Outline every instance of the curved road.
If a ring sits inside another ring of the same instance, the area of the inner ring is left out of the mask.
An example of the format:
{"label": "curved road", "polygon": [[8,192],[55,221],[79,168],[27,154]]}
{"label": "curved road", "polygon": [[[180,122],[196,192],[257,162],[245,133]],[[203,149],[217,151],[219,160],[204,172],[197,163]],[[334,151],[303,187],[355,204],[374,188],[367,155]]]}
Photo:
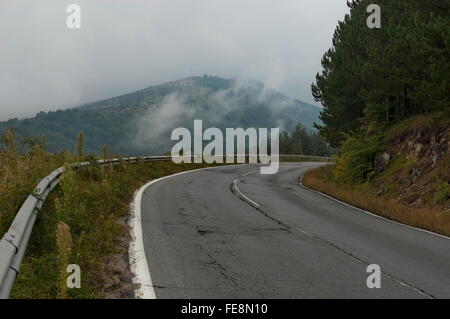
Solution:
{"label": "curved road", "polygon": [[[450,298],[450,239],[379,218],[345,205],[302,187],[298,182],[305,170],[322,164],[316,163],[282,163],[279,172],[274,175],[260,175],[258,165],[225,166],[190,172],[165,179],[151,185],[145,190],[142,200],[142,224],[144,245],[153,284],[157,298]],[[370,274],[365,271],[370,263],[380,265],[382,273],[380,289],[369,289],[365,282]]]}

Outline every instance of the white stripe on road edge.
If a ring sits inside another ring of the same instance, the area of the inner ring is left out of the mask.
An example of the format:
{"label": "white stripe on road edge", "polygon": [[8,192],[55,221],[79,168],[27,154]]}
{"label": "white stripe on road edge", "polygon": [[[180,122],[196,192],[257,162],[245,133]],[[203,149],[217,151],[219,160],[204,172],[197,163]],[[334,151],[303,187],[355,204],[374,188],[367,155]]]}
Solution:
{"label": "white stripe on road edge", "polygon": [[[242,198],[250,204],[256,207],[260,207],[260,205],[254,201],[250,199],[250,198],[240,191],[238,187],[237,188],[237,184],[240,180],[240,178],[238,178],[233,181],[233,186],[235,189],[239,194]],[[240,176],[243,176],[241,177],[247,176],[257,171],[251,171]]]}
{"label": "white stripe on road edge", "polygon": [[142,299],[156,299],[145,253],[143,242],[141,218],[141,201],[143,193],[146,187],[147,187],[153,182],[150,182],[142,187],[135,193],[134,198],[130,205],[130,218],[129,225],[131,228],[130,232],[131,234],[131,239],[129,247],[129,260],[131,271],[133,275],[133,282],[136,286],[135,291],[135,297]]}
{"label": "white stripe on road edge", "polygon": [[241,197],[252,205],[257,207],[261,206],[260,205],[249,198],[246,195],[241,192],[237,186],[237,181],[238,183],[239,179],[237,179],[233,181],[233,185],[234,187]]}
{"label": "white stripe on road edge", "polygon": [[[151,185],[162,180],[183,174],[203,170],[221,167],[245,166],[251,164],[245,163],[241,164],[208,167],[185,171],[150,181],[139,189],[134,195],[134,197],[130,205],[130,218],[129,222],[131,238],[129,249],[129,260],[131,271],[133,275],[133,282],[136,286],[135,291],[135,297],[143,299],[156,299],[156,295],[154,290],[146,255],[143,240],[142,222],[141,215],[141,209],[142,197],[145,190]],[[236,189],[244,198],[257,207],[260,205],[256,203],[243,194],[236,186],[237,180],[235,180],[234,185]],[[252,171],[243,175],[246,176],[254,172]]]}
{"label": "white stripe on road edge", "polygon": [[360,208],[351,205],[335,198],[322,192],[318,191],[315,190],[308,187],[303,184],[303,176],[302,174],[299,184],[303,188],[308,190],[319,194],[330,199],[340,203],[346,206],[360,211],[383,220],[391,222],[407,227],[424,232],[430,234],[447,239],[450,239],[450,237],[430,231],[420,228],[408,225],[391,219],[389,219],[380,215],[375,214]]}
{"label": "white stripe on road edge", "polygon": [[130,220],[129,222],[131,238],[129,249],[129,260],[131,271],[133,275],[133,282],[136,286],[135,291],[135,297],[141,299],[156,299],[156,295],[153,286],[145,252],[142,228],[141,209],[142,197],[145,190],[147,188],[151,185],[162,180],[187,173],[220,167],[228,167],[245,165],[249,164],[237,164],[235,165],[228,165],[209,167],[185,171],[150,181],[139,189],[135,194],[133,200],[130,205]]}
{"label": "white stripe on road edge", "polygon": [[[259,204],[252,200],[242,192],[241,192],[237,186],[237,184],[240,180],[240,178],[238,178],[233,181],[233,186],[240,196],[251,205],[256,207],[260,207],[260,204]],[[254,171],[251,171],[240,176],[242,177],[246,177],[258,171],[252,170]],[[311,166],[316,167],[316,165],[305,165],[301,167],[309,167]]]}

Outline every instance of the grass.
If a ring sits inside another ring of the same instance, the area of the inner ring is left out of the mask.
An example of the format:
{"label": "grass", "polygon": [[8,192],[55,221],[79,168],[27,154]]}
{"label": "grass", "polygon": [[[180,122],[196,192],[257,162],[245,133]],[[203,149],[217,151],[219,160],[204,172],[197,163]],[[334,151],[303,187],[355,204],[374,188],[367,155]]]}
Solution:
{"label": "grass", "polygon": [[303,157],[293,156],[285,155],[287,156],[280,157],[280,162],[329,162],[333,160],[327,159],[315,158]]}
{"label": "grass", "polygon": [[[371,193],[368,184],[353,185],[338,183],[333,179],[332,166],[326,166],[306,172],[303,178],[304,185],[311,188],[319,191],[357,207],[405,224],[439,233],[450,237],[450,214],[436,210],[433,206],[419,208],[411,207],[389,198]],[[439,199],[448,195],[446,187],[443,191],[443,195],[439,195]]]}
{"label": "grass", "polygon": [[[45,153],[45,139],[40,143],[35,142],[27,153],[16,151],[16,140],[11,131],[4,137],[0,137],[0,233],[4,234],[8,229],[21,205],[28,195],[33,193],[38,182],[55,169],[64,165],[66,170],[59,186],[50,194],[38,216],[20,271],[11,294],[11,298],[104,298],[112,295],[108,279],[118,275],[107,261],[115,256],[127,257],[123,243],[128,244],[128,230],[123,223],[127,216],[129,205],[135,190],[150,180],[183,171],[216,165],[218,164],[176,164],[171,161],[159,161],[100,166],[96,163],[96,157],[83,155],[83,133],[78,134],[77,154],[67,153],[51,154]],[[66,279],[69,274],[65,271],[70,263],[81,267],[81,289],[67,289]],[[91,165],[73,169],[69,164],[79,161],[91,161]],[[311,160],[292,157],[280,159],[284,161],[292,161]],[[111,158],[105,150],[101,158]]]}
{"label": "grass", "polygon": [[[109,292],[105,287],[107,279],[116,275],[105,262],[106,257],[120,253],[120,239],[127,236],[128,230],[119,222],[127,217],[129,205],[135,190],[150,180],[183,171],[216,165],[218,164],[175,164],[171,161],[155,161],[125,164],[100,166],[96,164],[72,170],[67,164],[65,174],[59,186],[51,193],[39,215],[18,277],[13,288],[11,298],[104,298]],[[38,180],[60,165],[80,160],[78,156],[41,154],[42,157],[18,157],[8,163],[14,166],[16,162],[27,169],[21,174],[19,179],[14,179],[15,183],[26,182],[26,187],[11,187],[16,191],[2,194],[6,202],[14,197],[14,205],[9,205],[2,215],[6,231],[21,202],[34,187]],[[80,289],[66,289],[65,281],[68,275],[65,271],[68,264],[78,264],[82,271],[82,284]]]}
{"label": "grass", "polygon": [[433,196],[433,201],[437,204],[443,203],[449,200],[450,200],[450,185],[446,182],[442,182],[438,184],[435,190],[435,192]]}
{"label": "grass", "polygon": [[[26,154],[19,155],[9,149],[4,149],[0,154],[1,201],[0,228],[2,234],[7,231],[17,211],[26,197],[32,192],[39,181],[55,169],[65,164],[66,171],[60,185],[50,194],[38,216],[19,275],[12,290],[11,298],[103,298],[110,293],[107,283],[108,279],[116,275],[105,261],[111,256],[125,253],[121,248],[121,240],[127,236],[128,230],[123,224],[123,220],[127,217],[129,205],[135,190],[150,180],[182,171],[217,165],[197,164],[175,164],[171,161],[159,161],[100,166],[96,164],[94,156],[83,156],[82,142],[83,137],[80,133],[78,147],[78,154],[74,155],[67,153],[49,155],[38,145]],[[66,269],[68,264],[78,264],[81,269],[82,284],[80,289],[67,289],[65,281],[68,275]],[[77,169],[71,168],[68,163],[91,160],[93,164]],[[300,160],[297,158],[287,158],[286,160]]]}
{"label": "grass", "polygon": [[[103,278],[114,275],[104,262],[106,256],[118,253],[118,239],[129,231],[117,221],[127,216],[129,203],[135,190],[149,180],[182,171],[204,167],[204,164],[174,164],[171,160],[142,163],[103,166],[93,165],[76,170],[68,168],[60,185],[52,194],[46,202],[44,209],[40,213],[21,270],[13,289],[11,298],[103,298],[105,294]],[[68,264],[78,264],[82,271],[82,284],[80,289],[65,289],[65,270]],[[65,240],[58,238],[71,238]]]}
{"label": "grass", "polygon": [[[66,171],[60,185],[50,194],[38,216],[18,277],[13,287],[11,298],[104,298],[109,292],[105,287],[105,282],[116,273],[105,260],[111,256],[124,255],[127,251],[123,246],[123,238],[128,246],[128,230],[123,224],[128,212],[129,205],[134,191],[149,180],[182,171],[215,165],[199,164],[176,164],[171,161],[159,161],[101,166],[95,163],[95,156],[83,156],[83,134],[79,135],[77,148],[78,154],[63,153],[57,154],[46,154],[44,143],[35,143],[27,153],[21,153],[16,150],[17,141],[9,131],[5,137],[0,137],[0,232],[2,236],[8,229],[18,210],[28,195],[33,193],[38,182],[55,169],[65,165]],[[65,271],[68,264],[76,264],[81,267],[81,289],[67,289],[65,280],[69,274]],[[92,165],[79,168],[71,168],[69,163],[90,160]],[[102,158],[109,158],[105,151]]]}
{"label": "grass", "polygon": [[63,165],[65,161],[70,161],[69,154],[64,154],[50,155],[35,149],[25,155],[17,155],[13,153],[5,152],[0,152],[0,233],[2,234],[7,231],[16,213],[28,195],[32,193],[40,180],[55,169]]}
{"label": "grass", "polygon": [[400,122],[389,128],[389,129],[386,135],[386,140],[387,142],[401,136],[405,134],[405,132],[409,132],[428,127],[441,126],[446,126],[450,125],[450,119],[448,111],[439,111],[441,112],[436,112],[430,115],[417,115],[409,118]]}

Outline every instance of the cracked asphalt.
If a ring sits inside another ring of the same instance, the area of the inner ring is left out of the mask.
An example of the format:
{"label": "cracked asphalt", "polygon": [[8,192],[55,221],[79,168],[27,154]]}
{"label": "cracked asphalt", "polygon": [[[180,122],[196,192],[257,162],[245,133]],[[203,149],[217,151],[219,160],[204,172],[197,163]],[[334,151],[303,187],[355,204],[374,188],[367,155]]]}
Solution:
{"label": "cracked asphalt", "polygon": [[[260,175],[258,165],[224,166],[186,173],[154,183],[145,190],[142,200],[142,221],[144,245],[153,285],[157,298],[388,298],[450,298],[450,239],[438,236],[375,217],[322,196],[299,185],[299,177],[309,168],[322,165],[318,163],[281,163],[279,173],[272,175]],[[366,280],[369,275],[366,271],[368,264],[378,264],[382,269],[381,289],[367,289]],[[235,180],[239,190],[259,206],[252,205],[235,190],[233,184]]]}

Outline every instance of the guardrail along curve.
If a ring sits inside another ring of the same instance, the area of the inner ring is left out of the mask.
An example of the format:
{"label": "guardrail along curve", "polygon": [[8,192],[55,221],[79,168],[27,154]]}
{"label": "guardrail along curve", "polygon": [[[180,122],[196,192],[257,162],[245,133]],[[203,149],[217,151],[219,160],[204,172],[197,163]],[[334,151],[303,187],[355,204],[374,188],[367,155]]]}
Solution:
{"label": "guardrail along curve", "polygon": [[[42,207],[49,194],[59,183],[64,171],[64,167],[60,167],[39,182],[35,189],[35,192],[27,197],[17,213],[9,229],[0,241],[0,299],[4,299],[8,298],[16,278],[19,272],[22,261],[39,211]],[[121,162],[130,163],[141,161],[166,160],[170,160],[172,156],[149,156],[145,157],[129,157],[120,159],[98,160],[97,163],[101,165],[108,164],[117,164]],[[278,155],[281,157],[301,157],[315,159],[333,160],[332,158],[300,155]],[[91,162],[73,163],[72,167],[86,166]]]}

